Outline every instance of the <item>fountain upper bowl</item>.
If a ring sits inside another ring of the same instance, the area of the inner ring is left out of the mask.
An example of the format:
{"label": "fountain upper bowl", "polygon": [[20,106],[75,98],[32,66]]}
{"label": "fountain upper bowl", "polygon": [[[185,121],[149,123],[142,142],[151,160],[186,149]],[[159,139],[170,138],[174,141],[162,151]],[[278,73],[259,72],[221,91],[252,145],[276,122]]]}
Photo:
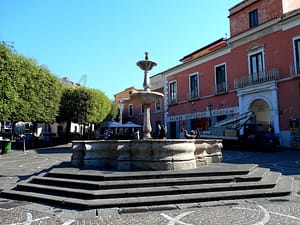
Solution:
{"label": "fountain upper bowl", "polygon": [[163,97],[164,96],[163,94],[159,92],[149,91],[139,91],[131,94],[131,98],[137,101],[141,104],[149,104],[154,102],[159,98]]}

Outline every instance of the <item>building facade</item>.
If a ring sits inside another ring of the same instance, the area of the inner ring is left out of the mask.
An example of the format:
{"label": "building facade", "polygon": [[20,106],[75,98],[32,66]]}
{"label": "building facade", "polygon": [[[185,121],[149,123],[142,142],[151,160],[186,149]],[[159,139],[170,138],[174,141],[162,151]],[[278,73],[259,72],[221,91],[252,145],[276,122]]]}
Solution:
{"label": "building facade", "polygon": [[[167,125],[168,131],[168,138],[179,138],[181,128],[191,130],[199,128],[204,131],[218,121],[249,111],[255,112],[257,122],[271,125],[274,129],[275,134],[279,136],[282,146],[299,146],[300,106],[300,1],[294,0],[245,0],[229,9],[230,31],[230,39],[221,38],[203,47],[180,59],[181,63],[152,77],[151,81],[160,76],[160,85],[156,86],[163,91],[164,95],[162,115],[160,115],[161,122]],[[155,110],[153,107],[152,112],[152,123],[156,123]]]}
{"label": "building facade", "polygon": [[181,59],[182,64],[162,73],[168,83],[168,114],[167,121],[170,138],[178,137],[180,128],[191,129],[201,128],[203,130],[218,121],[239,113],[250,111],[255,112],[257,122],[267,123],[272,125],[276,134],[280,136],[282,145],[291,144],[290,125],[291,119],[300,118],[299,102],[300,98],[299,73],[299,65],[300,5],[299,1],[279,0],[246,0],[235,6],[229,10],[230,28],[230,36],[228,40],[220,39],[186,56]]}
{"label": "building facade", "polygon": [[[120,115],[119,118],[121,123],[132,122],[136,124],[143,125],[144,115],[143,105],[134,100],[129,97],[133,93],[141,90],[136,89],[133,87],[127,89],[114,95],[116,104],[118,102]],[[158,125],[163,125],[164,121],[164,98],[158,98],[150,107],[151,115],[152,137],[157,137],[159,132]],[[150,77],[151,89],[153,91],[163,93],[164,89],[163,88],[164,78],[160,74]]]}

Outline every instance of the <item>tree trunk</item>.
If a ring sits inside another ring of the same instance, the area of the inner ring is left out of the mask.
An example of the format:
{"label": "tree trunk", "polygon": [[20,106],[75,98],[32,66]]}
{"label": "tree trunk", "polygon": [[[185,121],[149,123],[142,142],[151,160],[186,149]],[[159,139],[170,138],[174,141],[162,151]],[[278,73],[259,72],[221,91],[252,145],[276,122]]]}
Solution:
{"label": "tree trunk", "polygon": [[70,142],[71,140],[71,121],[67,121],[66,124],[66,130],[65,137],[65,141]]}

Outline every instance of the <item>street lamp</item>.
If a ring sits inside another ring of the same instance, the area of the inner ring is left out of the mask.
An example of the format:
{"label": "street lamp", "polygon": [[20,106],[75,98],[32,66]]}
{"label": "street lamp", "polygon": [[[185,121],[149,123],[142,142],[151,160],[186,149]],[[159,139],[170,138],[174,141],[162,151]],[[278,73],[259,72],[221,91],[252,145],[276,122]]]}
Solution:
{"label": "street lamp", "polygon": [[124,102],[130,99],[131,98],[121,98],[118,103],[119,108],[120,112],[120,116],[119,123],[122,123],[123,117]]}
{"label": "street lamp", "polygon": [[210,127],[211,125],[212,110],[213,106],[212,104],[208,104],[206,108],[207,111],[209,111],[209,120],[207,126]]}

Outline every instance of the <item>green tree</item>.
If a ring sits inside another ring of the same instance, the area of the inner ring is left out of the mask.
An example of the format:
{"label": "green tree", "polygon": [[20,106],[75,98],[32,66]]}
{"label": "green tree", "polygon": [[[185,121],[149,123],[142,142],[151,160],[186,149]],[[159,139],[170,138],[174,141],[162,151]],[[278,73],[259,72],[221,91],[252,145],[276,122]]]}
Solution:
{"label": "green tree", "polygon": [[92,89],[87,89],[91,97],[88,106],[87,114],[88,112],[87,118],[87,122],[90,123],[101,123],[107,116],[110,113],[111,109],[111,102],[107,96],[102,92],[98,90]]}
{"label": "green tree", "polygon": [[16,53],[13,48],[5,43],[0,43],[0,118],[3,122],[7,120],[14,121],[18,121],[20,120],[34,122],[54,122],[59,110],[59,106],[62,90],[62,85],[58,78],[50,73],[48,69],[43,66],[38,65],[37,61],[25,57]]}
{"label": "green tree", "polygon": [[70,128],[71,122],[83,124],[96,123],[100,123],[106,118],[109,113],[111,109],[111,103],[107,96],[101,91],[84,87],[78,87],[76,88],[72,87],[68,87],[64,89],[61,100],[59,118],[58,116],[58,121],[67,122],[67,132],[70,132]]}
{"label": "green tree", "polygon": [[11,49],[5,43],[1,43],[0,46],[0,118],[3,120],[8,120],[11,118],[11,114],[15,111],[15,105],[14,103],[16,102],[18,98],[18,94],[16,90],[16,88],[17,82],[14,82],[15,78],[15,70],[16,69],[11,66],[13,59],[13,53]]}
{"label": "green tree", "polygon": [[105,119],[105,121],[117,120],[117,119],[119,115],[119,109],[118,104],[114,103],[116,102],[111,101],[111,109],[108,115]]}

